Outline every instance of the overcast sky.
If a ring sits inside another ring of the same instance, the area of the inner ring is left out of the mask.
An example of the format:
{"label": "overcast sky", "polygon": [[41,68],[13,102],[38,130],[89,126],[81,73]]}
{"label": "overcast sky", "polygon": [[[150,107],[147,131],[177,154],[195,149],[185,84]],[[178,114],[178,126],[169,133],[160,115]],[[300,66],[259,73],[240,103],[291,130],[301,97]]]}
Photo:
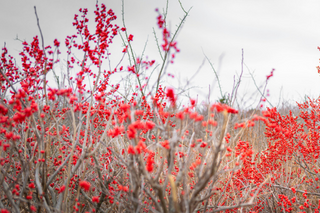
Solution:
{"label": "overcast sky", "polygon": [[[270,100],[276,107],[279,99],[289,101],[300,101],[306,95],[318,98],[320,89],[320,78],[315,67],[319,65],[320,52],[317,48],[320,44],[320,9],[320,0],[295,1],[291,0],[199,0],[181,0],[183,7],[187,10],[192,7],[189,15],[177,39],[180,52],[176,56],[175,62],[168,71],[173,74],[183,82],[197,71],[206,55],[219,72],[222,88],[225,93],[231,92],[235,76],[239,75],[241,70],[242,48],[244,52],[244,69],[243,80],[239,89],[239,97],[250,103],[260,98],[251,95],[256,89],[248,71],[252,72],[258,86],[264,83],[267,76],[274,67],[274,75],[270,80],[267,87],[270,91]],[[83,0],[57,0],[53,1],[39,0],[9,1],[0,1],[0,42],[2,47],[5,41],[10,54],[17,55],[21,48],[21,43],[13,39],[17,36],[21,39],[30,42],[33,36],[38,34],[35,15],[33,7],[36,5],[46,45],[51,45],[55,37],[63,43],[66,36],[75,33],[72,23],[74,15],[80,8],[88,8],[91,15],[95,8],[95,1]],[[134,35],[133,46],[137,55],[142,52],[144,44],[148,39],[148,44],[145,54],[151,59],[158,59],[158,54],[154,39],[152,27],[159,31],[156,25],[157,14],[155,8],[164,9],[166,4],[166,0],[125,0],[125,21],[128,32]],[[212,89],[215,76],[207,60],[197,76],[192,79],[194,89],[190,92],[194,95],[198,94],[201,99],[205,98],[210,84]],[[168,15],[167,20],[172,32],[184,14],[177,0],[169,0]],[[103,3],[109,8],[113,9],[118,17],[117,25],[122,26],[121,17],[121,0],[100,0],[99,3]],[[214,83],[211,100],[216,100],[219,95],[218,85]],[[178,84],[171,80],[167,83],[177,86]]]}

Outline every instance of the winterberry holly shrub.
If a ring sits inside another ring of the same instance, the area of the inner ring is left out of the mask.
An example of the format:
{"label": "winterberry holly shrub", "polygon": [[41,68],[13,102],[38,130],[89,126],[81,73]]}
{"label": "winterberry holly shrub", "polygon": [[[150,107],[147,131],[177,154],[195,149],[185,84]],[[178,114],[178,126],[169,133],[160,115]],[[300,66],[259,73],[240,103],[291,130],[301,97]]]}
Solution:
{"label": "winterberry holly shrub", "polygon": [[[191,98],[186,106],[180,107],[176,89],[160,84],[168,65],[174,62],[175,54],[180,52],[176,37],[189,12],[181,9],[186,13],[174,34],[167,27],[165,17],[159,11],[156,20],[163,39],[158,44],[162,61],[149,60],[135,55],[131,45],[135,37],[128,32],[124,23],[121,27],[114,23],[117,17],[112,10],[102,4],[96,5],[94,30],[89,26],[88,9],[80,9],[73,22],[76,34],[66,37],[63,43],[67,49],[65,72],[57,73],[56,65],[60,63],[62,42],[55,39],[52,45],[46,46],[37,17],[40,36],[35,36],[31,42],[24,41],[19,61],[10,56],[6,47],[2,48],[0,69],[0,212],[203,212],[264,212],[318,210],[318,163],[319,151],[318,138],[319,100],[312,100],[298,106],[302,109],[300,117],[305,122],[300,124],[294,115],[282,116],[273,108],[249,117],[238,116],[239,111],[223,103],[207,104],[201,114],[197,108],[197,101]],[[124,45],[118,49],[123,55],[115,67],[110,66],[110,47],[115,37],[121,37]],[[269,143],[264,146],[253,146],[253,131],[264,132]],[[156,81],[152,83],[146,71],[159,64]],[[123,75],[124,81],[114,82],[112,77],[117,74]],[[129,64],[123,62],[127,57]]]}
{"label": "winterberry holly shrub", "polygon": [[275,208],[282,211],[291,212],[319,212],[320,207],[319,202],[319,165],[319,152],[320,148],[319,143],[319,109],[320,111],[319,99],[313,99],[309,98],[304,104],[297,103],[300,110],[300,114],[295,116],[290,110],[289,115],[280,115],[276,108],[268,109],[263,115],[268,119],[265,120],[266,128],[265,135],[268,140],[268,148],[259,152],[255,157],[254,166],[255,178],[255,182],[261,184],[266,176],[270,176],[270,182],[264,187],[264,192],[269,195],[259,198],[260,208],[269,211]]}

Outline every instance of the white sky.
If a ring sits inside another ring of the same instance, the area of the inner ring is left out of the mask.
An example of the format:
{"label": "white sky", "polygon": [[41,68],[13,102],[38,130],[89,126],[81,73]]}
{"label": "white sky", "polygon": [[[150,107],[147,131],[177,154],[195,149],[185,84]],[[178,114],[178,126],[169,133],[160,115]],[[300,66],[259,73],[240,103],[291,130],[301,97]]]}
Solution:
{"label": "white sky", "polygon": [[[258,96],[250,96],[256,90],[247,69],[253,72],[257,83],[261,85],[274,67],[274,75],[270,80],[267,87],[270,91],[270,100],[276,107],[279,99],[292,102],[301,101],[304,96],[318,97],[320,89],[320,77],[316,69],[319,64],[320,53],[317,48],[320,44],[320,11],[320,0],[312,0],[299,1],[291,0],[270,0],[266,1],[258,0],[245,0],[241,1],[233,0],[197,0],[180,0],[186,10],[192,7],[190,14],[177,38],[178,48],[182,51],[176,55],[175,62],[168,71],[174,74],[177,81],[179,76],[183,80],[193,75],[198,69],[205,57],[204,52],[219,72],[223,92],[230,93],[232,88],[234,75],[239,75],[241,68],[241,49],[244,48],[244,57],[245,67],[242,82],[239,89],[239,99],[243,98],[248,105],[254,101],[260,100]],[[2,48],[5,41],[10,54],[17,56],[21,48],[20,42],[14,40],[17,34],[20,39],[30,42],[33,36],[39,34],[33,7],[36,5],[46,45],[51,45],[55,37],[64,45],[65,36],[76,33],[72,24],[74,15],[80,7],[89,9],[89,14],[93,14],[96,1],[80,0],[57,0],[53,1],[45,0],[0,1],[0,43]],[[146,53],[150,59],[159,59],[154,39],[152,27],[159,31],[156,25],[157,14],[155,8],[164,9],[166,4],[166,0],[125,0],[125,21],[128,32],[134,35],[133,44],[136,54],[140,55],[147,38],[148,42]],[[192,79],[193,85],[198,87],[191,90],[191,95],[199,94],[199,99],[204,99],[211,83],[211,89],[215,76],[207,60],[198,75]],[[169,0],[169,7],[167,20],[173,31],[183,16],[183,12],[180,8],[177,0]],[[118,17],[117,25],[122,26],[121,17],[121,0],[99,0],[114,11]],[[211,101],[218,99],[219,93],[217,84],[214,84]],[[177,86],[176,82],[168,79],[168,83]],[[116,46],[115,49],[122,50],[122,46]]]}

